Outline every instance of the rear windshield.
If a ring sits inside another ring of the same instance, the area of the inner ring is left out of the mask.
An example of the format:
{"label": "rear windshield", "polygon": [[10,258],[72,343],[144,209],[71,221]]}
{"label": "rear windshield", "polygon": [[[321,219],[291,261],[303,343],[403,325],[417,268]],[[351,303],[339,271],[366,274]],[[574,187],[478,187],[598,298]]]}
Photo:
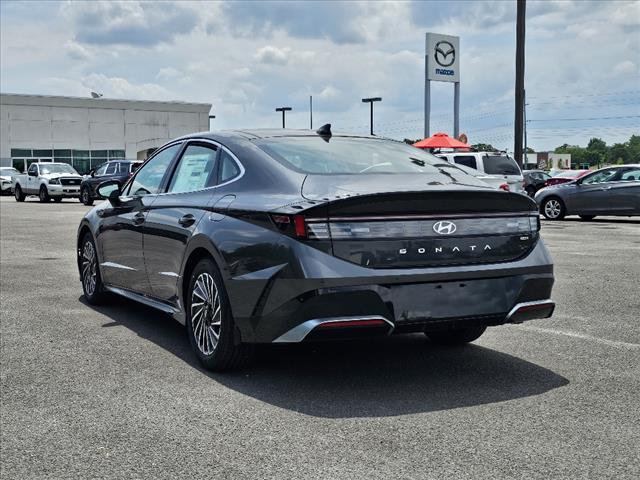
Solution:
{"label": "rear windshield", "polygon": [[307,137],[286,137],[263,139],[255,143],[271,156],[293,170],[311,174],[368,174],[391,173],[433,173],[439,171],[433,166],[443,164],[442,160],[417,148],[398,142],[379,139],[340,137],[331,137],[328,142],[317,136]]}
{"label": "rear windshield", "polygon": [[519,168],[514,159],[506,155],[484,155],[484,169],[485,173],[490,174],[513,175],[520,175],[521,173]]}

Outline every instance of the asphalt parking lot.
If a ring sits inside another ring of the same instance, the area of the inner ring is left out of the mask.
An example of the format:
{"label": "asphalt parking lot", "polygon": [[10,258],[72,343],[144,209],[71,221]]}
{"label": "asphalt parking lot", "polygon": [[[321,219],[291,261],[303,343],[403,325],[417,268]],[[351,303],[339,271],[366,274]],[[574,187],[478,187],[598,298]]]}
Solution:
{"label": "asphalt parking lot", "polygon": [[262,347],[252,369],[232,374],[210,374],[197,365],[182,326],[162,314],[120,298],[111,305],[95,309],[84,302],[76,268],[74,248],[77,223],[87,208],[76,201],[42,204],[32,200],[19,205],[10,197],[0,198],[1,402],[1,478],[48,478],[484,478],[640,478],[640,221],[610,218],[593,221],[543,222],[543,237],[556,261],[555,318],[493,328],[472,346],[449,349],[432,346],[423,335],[408,335],[364,343],[334,343]]}

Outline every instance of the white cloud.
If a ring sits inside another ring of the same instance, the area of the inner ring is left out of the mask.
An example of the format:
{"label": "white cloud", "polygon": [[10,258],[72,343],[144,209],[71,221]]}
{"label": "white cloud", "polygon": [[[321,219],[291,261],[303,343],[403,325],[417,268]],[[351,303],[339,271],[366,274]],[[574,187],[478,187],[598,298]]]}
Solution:
{"label": "white cloud", "polygon": [[288,61],[288,49],[281,49],[277,47],[268,45],[261,48],[257,51],[254,57],[258,61],[266,64],[281,65],[285,65]]}

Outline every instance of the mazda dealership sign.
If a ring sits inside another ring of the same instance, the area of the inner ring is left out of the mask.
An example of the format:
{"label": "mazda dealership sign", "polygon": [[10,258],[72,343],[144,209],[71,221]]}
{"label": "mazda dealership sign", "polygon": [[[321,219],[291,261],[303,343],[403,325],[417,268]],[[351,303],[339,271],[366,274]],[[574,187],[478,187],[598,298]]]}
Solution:
{"label": "mazda dealership sign", "polygon": [[459,44],[459,37],[432,33],[426,33],[426,53],[427,59],[426,80],[452,82],[459,82],[460,78],[459,63],[460,65]]}

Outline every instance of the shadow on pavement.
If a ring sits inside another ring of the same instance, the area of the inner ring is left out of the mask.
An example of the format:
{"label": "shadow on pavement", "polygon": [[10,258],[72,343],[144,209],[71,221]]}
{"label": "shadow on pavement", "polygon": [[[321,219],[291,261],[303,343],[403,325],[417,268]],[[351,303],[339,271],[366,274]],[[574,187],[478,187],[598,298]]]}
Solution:
{"label": "shadow on pavement", "polygon": [[[567,379],[547,369],[516,357],[476,345],[448,348],[432,345],[423,334],[406,335],[363,341],[258,346],[253,366],[240,372],[217,374],[202,370],[191,350],[184,328],[174,320],[152,309],[128,300],[114,297],[111,306],[91,307],[114,320],[103,327],[122,325],[148,340],[164,348],[220,384],[261,401],[286,409],[317,417],[346,418],[390,416],[445,410],[504,401],[541,394],[569,383]],[[87,304],[82,296],[80,302]]]}

